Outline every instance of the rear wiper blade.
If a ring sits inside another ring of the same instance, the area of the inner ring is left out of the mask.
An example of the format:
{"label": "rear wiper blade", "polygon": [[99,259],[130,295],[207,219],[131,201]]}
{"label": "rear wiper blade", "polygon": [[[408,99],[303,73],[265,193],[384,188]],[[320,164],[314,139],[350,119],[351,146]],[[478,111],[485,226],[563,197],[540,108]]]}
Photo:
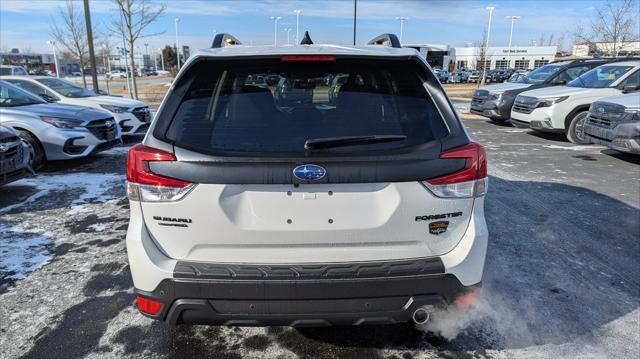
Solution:
{"label": "rear wiper blade", "polygon": [[306,150],[310,150],[328,148],[350,146],[357,145],[392,142],[405,140],[408,136],[400,135],[368,135],[364,136],[355,136],[335,137],[323,138],[309,139],[305,141],[304,147]]}

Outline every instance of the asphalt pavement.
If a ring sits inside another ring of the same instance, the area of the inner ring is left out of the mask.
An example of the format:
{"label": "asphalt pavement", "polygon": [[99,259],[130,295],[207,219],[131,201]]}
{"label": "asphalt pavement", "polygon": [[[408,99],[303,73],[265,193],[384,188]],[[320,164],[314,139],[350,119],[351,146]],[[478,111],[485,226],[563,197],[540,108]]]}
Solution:
{"label": "asphalt pavement", "polygon": [[[471,311],[454,313],[441,321],[438,334],[418,332],[410,325],[295,329],[188,326],[173,327],[144,317],[136,311],[124,242],[128,218],[128,203],[125,196],[124,176],[127,146],[113,149],[84,160],[49,165],[40,175],[0,188],[0,358],[138,358],[142,357],[289,358],[456,358],[486,357],[571,358],[637,357],[640,352],[640,241],[640,168],[638,158],[619,154],[598,146],[576,146],[557,135],[541,135],[467,116],[464,122],[473,138],[486,146],[489,159],[489,190],[485,204],[490,237],[481,303]],[[462,110],[465,103],[455,103]]]}

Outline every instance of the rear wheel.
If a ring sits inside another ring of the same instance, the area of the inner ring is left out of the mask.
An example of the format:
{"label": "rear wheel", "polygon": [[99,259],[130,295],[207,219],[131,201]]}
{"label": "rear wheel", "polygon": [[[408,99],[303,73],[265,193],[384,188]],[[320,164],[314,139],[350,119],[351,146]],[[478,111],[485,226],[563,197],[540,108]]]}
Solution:
{"label": "rear wheel", "polygon": [[586,137],[584,131],[584,126],[588,113],[587,111],[582,111],[573,115],[570,121],[566,132],[566,136],[569,141],[576,144],[589,144],[590,142]]}
{"label": "rear wheel", "polygon": [[36,137],[28,131],[20,130],[20,137],[25,141],[26,141],[30,148],[30,158],[29,163],[34,170],[41,168],[44,163],[45,158],[44,151],[40,143]]}

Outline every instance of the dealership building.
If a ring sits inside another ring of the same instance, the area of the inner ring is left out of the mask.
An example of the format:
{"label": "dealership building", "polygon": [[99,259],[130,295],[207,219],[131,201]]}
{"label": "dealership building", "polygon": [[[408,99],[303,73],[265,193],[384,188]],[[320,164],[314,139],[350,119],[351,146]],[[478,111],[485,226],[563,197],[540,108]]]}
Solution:
{"label": "dealership building", "polygon": [[[489,69],[505,69],[510,68],[531,70],[544,65],[550,62],[554,61],[557,50],[557,46],[533,46],[529,47],[513,46],[511,47],[488,47],[486,53],[484,66]],[[442,45],[426,44],[422,45],[416,44],[408,44],[402,46],[413,48],[419,51],[427,60],[432,67],[438,66],[453,72],[458,69],[474,69],[478,70],[484,67],[481,61],[482,47],[450,47],[447,45]]]}
{"label": "dealership building", "polygon": [[543,46],[527,47],[514,46],[510,47],[488,47],[486,50],[485,63],[483,64],[481,60],[482,47],[458,47],[450,49],[448,55],[444,57],[443,61],[449,68],[460,69],[474,69],[479,70],[483,68],[492,69],[504,69],[513,68],[517,70],[529,70],[537,68],[550,62],[554,61],[557,50],[557,46]]}

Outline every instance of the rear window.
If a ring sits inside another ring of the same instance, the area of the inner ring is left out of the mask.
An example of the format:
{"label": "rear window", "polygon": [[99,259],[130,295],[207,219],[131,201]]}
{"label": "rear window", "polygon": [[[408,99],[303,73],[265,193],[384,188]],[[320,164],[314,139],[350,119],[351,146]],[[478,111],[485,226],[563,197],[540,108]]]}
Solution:
{"label": "rear window", "polygon": [[312,149],[316,152],[351,152],[399,149],[422,144],[447,135],[446,127],[423,85],[425,73],[418,64],[408,61],[338,59],[324,62],[284,62],[279,59],[203,61],[194,65],[180,81],[192,81],[167,130],[166,137],[182,147],[208,152],[275,153],[304,154],[306,141],[329,138],[359,136],[394,136],[395,140],[387,142],[355,143],[345,146]]}

